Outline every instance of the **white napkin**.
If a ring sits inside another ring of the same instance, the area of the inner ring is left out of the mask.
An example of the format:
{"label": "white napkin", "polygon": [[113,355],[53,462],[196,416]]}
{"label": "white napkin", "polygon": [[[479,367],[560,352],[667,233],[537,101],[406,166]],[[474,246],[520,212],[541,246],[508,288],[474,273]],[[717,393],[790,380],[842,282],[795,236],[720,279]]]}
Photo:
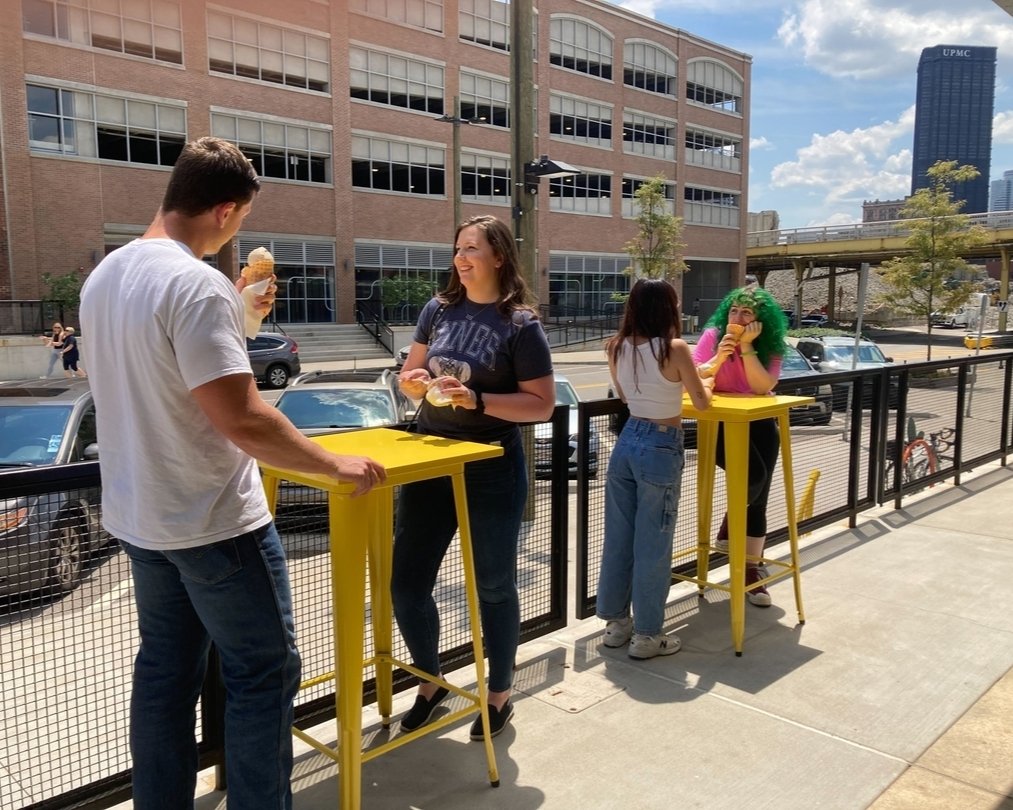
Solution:
{"label": "white napkin", "polygon": [[253,284],[249,284],[241,291],[244,307],[245,334],[248,339],[255,338],[260,329],[263,318],[254,308],[254,297],[265,294],[271,282],[270,278]]}

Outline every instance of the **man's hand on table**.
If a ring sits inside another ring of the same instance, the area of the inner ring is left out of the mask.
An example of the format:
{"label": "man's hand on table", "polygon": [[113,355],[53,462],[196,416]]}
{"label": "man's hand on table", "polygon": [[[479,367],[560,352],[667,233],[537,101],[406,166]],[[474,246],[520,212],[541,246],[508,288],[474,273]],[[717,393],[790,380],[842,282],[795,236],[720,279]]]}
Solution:
{"label": "man's hand on table", "polygon": [[367,493],[375,486],[382,483],[386,480],[385,468],[374,460],[363,456],[338,455],[334,456],[336,469],[330,474],[341,481],[355,484],[357,488],[352,492],[353,497]]}

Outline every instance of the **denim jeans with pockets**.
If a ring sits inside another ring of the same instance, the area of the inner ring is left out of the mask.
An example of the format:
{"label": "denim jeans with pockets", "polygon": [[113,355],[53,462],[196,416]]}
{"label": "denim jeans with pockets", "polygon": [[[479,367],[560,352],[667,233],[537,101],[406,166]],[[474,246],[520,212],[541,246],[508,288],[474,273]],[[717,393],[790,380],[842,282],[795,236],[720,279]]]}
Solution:
{"label": "denim jeans with pockets", "polygon": [[246,810],[288,810],[292,804],[291,790],[293,701],[299,685],[301,666],[296,647],[291,594],[283,548],[273,522],[251,532],[213,544],[180,550],[152,551],[121,543],[130,558],[141,641],[135,662],[131,707],[130,740],[133,763],[133,806],[139,810],[180,810],[193,807],[198,761],[195,733],[196,705],[204,678],[211,641],[219,651],[226,693],[225,743],[229,806]]}
{"label": "denim jeans with pockets", "polygon": [[672,549],[684,460],[682,429],[637,418],[629,418],[612,452],[608,468],[605,498],[605,533],[597,593],[597,617],[607,620],[620,620],[630,615],[631,604],[636,634],[655,635],[662,631],[665,606],[671,583]]}

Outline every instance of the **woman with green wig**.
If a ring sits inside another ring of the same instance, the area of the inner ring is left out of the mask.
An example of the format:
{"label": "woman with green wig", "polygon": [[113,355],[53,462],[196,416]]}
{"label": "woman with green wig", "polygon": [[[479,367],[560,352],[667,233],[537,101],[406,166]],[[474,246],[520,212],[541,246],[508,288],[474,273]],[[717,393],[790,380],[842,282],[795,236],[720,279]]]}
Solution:
{"label": "woman with green wig", "polygon": [[[723,299],[707,323],[692,355],[703,376],[714,376],[714,393],[727,393],[764,395],[770,393],[780,375],[782,357],[785,352],[786,320],[780,304],[763,288],[744,287],[732,291]],[[767,530],[767,506],[771,484],[779,452],[779,436],[776,419],[751,421],[749,428],[748,499],[746,522],[746,586],[764,579],[758,561],[763,553]],[[771,606],[771,598],[766,588],[762,585],[747,593],[749,603],[762,607]],[[719,530],[715,548],[727,552],[728,532],[726,515]],[[717,445],[717,464],[725,469],[723,429],[719,426]]]}

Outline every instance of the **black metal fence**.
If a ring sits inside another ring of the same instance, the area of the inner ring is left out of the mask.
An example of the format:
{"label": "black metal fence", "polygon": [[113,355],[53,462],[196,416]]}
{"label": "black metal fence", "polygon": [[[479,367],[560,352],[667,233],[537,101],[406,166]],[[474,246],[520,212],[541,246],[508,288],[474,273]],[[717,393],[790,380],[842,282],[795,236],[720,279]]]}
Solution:
{"label": "black metal fence", "polygon": [[[25,529],[34,510],[57,509],[72,494],[100,486],[97,462],[0,474],[0,629],[2,740],[0,744],[0,810],[19,808],[107,807],[129,797],[128,709],[132,661],[137,642],[131,584],[126,558],[106,536],[89,534],[95,515],[81,512],[46,529]],[[860,511],[891,501],[899,506],[906,496],[989,461],[1005,460],[1010,449],[1013,352],[819,377],[818,384],[841,386],[860,407],[832,413],[828,424],[794,424],[791,438],[799,504],[813,478],[810,511],[800,522],[801,533],[846,519],[853,526]],[[568,539],[575,541],[575,616],[592,615],[603,531],[603,501],[607,464],[624,407],[617,399],[582,403],[579,408],[578,458],[598,457],[594,470],[578,464],[574,483],[568,480],[568,412],[558,406],[551,423],[551,477],[532,476],[530,511],[525,522],[518,566],[524,641],[553,631],[567,624]],[[282,495],[277,522],[288,554],[305,679],[330,671],[332,659],[326,517],[322,501],[307,490],[293,488]],[[445,617],[442,650],[445,672],[471,663],[459,556],[450,554],[435,593]],[[222,756],[221,688],[213,665],[199,709],[198,736],[203,767],[219,764]],[[675,553],[694,548],[696,451],[687,451]],[[299,693],[296,720],[303,728],[333,717],[333,687],[326,682]],[[787,519],[784,501],[771,493],[770,546],[785,541]],[[714,505],[715,517],[725,510],[720,478]],[[365,699],[372,699],[372,672],[363,674]],[[544,452],[547,439],[539,433],[526,439]],[[11,584],[18,571],[29,578],[30,588]],[[394,688],[406,688],[410,680],[402,674]],[[572,504],[576,519],[571,533],[568,514]]]}
{"label": "black metal fence", "polygon": [[[849,410],[834,411],[828,424],[793,424],[791,432],[797,511],[808,505],[799,522],[800,534],[845,520],[853,527],[860,512],[891,501],[899,509],[904,497],[951,478],[959,484],[961,474],[982,464],[1006,458],[1011,449],[1011,392],[1013,388],[1013,353],[1003,352],[983,356],[890,366],[879,369],[836,373],[779,382],[778,390],[786,394],[815,382],[845,394],[835,400]],[[576,618],[593,616],[604,529],[604,475],[579,477],[576,495]],[[598,436],[599,469],[604,470],[619,427],[628,413],[621,401],[610,399],[580,404],[579,429],[583,440]],[[675,558],[696,548],[696,444],[688,441],[675,542]],[[787,515],[779,470],[775,474],[768,515],[768,550],[787,540]],[[715,485],[712,525],[717,526],[726,507],[720,470]],[[695,557],[686,553],[686,563],[674,569],[685,574],[695,567]],[[715,554],[711,565],[723,564],[726,557]],[[685,424],[687,440],[694,435],[693,425]]]}

